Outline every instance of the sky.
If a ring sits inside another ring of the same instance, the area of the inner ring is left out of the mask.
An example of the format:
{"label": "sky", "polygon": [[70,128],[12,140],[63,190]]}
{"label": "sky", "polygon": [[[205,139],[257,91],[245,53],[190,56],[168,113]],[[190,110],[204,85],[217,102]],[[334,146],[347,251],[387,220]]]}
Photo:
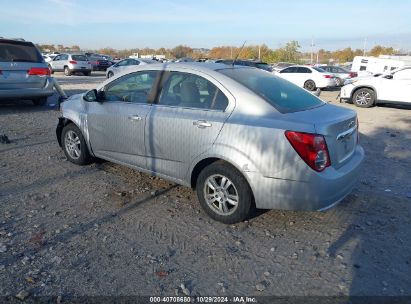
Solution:
{"label": "sky", "polygon": [[96,49],[106,47],[111,47],[116,49],[149,47],[154,48],[164,47],[169,48],[182,44],[197,48],[208,48],[225,45],[241,46],[245,40],[249,44],[265,44],[272,48],[282,47],[288,41],[297,40],[305,51],[309,51],[312,38],[315,44],[314,49],[326,49],[333,50],[348,47],[363,49],[366,38],[366,50],[378,44],[411,51],[411,0],[348,0],[340,1],[318,0],[246,0],[119,0],[115,1],[97,0],[1,0],[0,36],[26,39],[39,44],[61,44],[68,46],[76,44],[85,49]]}

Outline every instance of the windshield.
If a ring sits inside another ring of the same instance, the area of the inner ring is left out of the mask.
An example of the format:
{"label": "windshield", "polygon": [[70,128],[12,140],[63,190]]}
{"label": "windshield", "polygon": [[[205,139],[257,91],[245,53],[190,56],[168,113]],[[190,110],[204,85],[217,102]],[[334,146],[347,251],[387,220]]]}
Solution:
{"label": "windshield", "polygon": [[310,93],[303,89],[281,78],[257,69],[245,68],[230,69],[222,69],[218,71],[240,83],[264,99],[278,110],[283,113],[301,111],[320,106],[325,104],[324,102]]}

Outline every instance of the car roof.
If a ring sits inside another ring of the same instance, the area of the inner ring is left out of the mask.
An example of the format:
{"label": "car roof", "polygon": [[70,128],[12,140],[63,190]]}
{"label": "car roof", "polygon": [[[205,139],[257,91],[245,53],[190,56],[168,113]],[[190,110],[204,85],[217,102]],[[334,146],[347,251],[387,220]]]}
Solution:
{"label": "car roof", "polygon": [[310,68],[314,68],[310,66],[300,65],[293,65],[291,66],[286,67],[283,69],[294,67],[299,67]]}
{"label": "car roof", "polygon": [[20,38],[0,38],[0,42],[7,43],[16,43],[21,44],[32,45],[33,43]]}
{"label": "car roof", "polygon": [[[211,70],[212,71],[218,71],[218,70],[230,68],[231,67],[229,65],[221,63],[207,62],[174,62],[170,63],[159,63],[148,65],[151,67],[163,68],[164,69],[170,67],[174,67],[190,69],[206,72]],[[235,65],[235,66],[231,68],[237,69],[246,68],[251,68],[246,66],[241,66]]]}

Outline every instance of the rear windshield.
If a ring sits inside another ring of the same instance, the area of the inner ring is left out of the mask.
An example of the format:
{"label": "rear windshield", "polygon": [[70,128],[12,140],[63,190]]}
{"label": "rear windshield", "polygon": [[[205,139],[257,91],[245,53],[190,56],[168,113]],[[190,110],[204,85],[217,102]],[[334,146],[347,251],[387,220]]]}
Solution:
{"label": "rear windshield", "polygon": [[323,69],[318,67],[312,67],[313,69],[317,71],[322,73],[327,72]]}
{"label": "rear windshield", "polygon": [[257,69],[243,68],[234,68],[232,69],[222,69],[218,71],[227,76],[240,83],[264,99],[282,113],[294,112],[301,111],[324,105],[324,102],[307,91],[281,78]]}
{"label": "rear windshield", "polygon": [[256,63],[256,66],[261,69],[263,69],[267,71],[272,71],[272,67],[269,65],[265,63]]}
{"label": "rear windshield", "polygon": [[0,41],[0,62],[34,62],[39,63],[43,62],[43,58],[37,49],[32,43],[23,42],[15,41],[17,42],[11,41]]}
{"label": "rear windshield", "polygon": [[78,61],[86,61],[88,60],[86,56],[84,55],[72,55],[72,59]]}

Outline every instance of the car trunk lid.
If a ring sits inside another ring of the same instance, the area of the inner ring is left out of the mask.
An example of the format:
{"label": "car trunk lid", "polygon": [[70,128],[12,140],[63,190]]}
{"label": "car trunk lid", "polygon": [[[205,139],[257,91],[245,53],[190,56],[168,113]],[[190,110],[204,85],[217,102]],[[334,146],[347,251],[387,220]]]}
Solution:
{"label": "car trunk lid", "polygon": [[0,89],[3,90],[17,89],[34,88],[41,88],[45,86],[46,81],[46,77],[37,75],[29,75],[29,70],[33,68],[45,68],[45,63],[21,62],[0,62]]}
{"label": "car trunk lid", "polygon": [[286,114],[289,117],[299,121],[313,124],[317,134],[320,134],[324,136],[326,141],[331,160],[331,165],[337,169],[344,165],[352,156],[358,143],[358,129],[357,116],[355,111],[332,105],[326,103],[326,105],[308,110],[304,111]]}

